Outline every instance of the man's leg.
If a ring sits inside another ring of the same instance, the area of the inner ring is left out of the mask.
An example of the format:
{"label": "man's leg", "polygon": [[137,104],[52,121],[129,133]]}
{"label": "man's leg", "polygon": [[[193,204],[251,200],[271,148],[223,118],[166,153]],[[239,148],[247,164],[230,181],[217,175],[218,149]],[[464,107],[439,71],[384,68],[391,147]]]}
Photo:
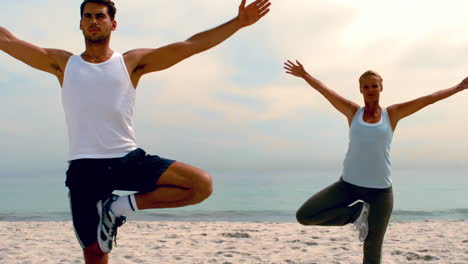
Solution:
{"label": "man's leg", "polygon": [[74,189],[70,189],[70,198],[73,221],[75,232],[78,240],[83,248],[84,259],[86,264],[106,264],[108,260],[108,254],[104,254],[97,243],[97,227],[99,220],[97,213],[96,204],[99,199],[97,196],[92,194],[92,190],[85,190],[77,191]]}
{"label": "man's leg", "polygon": [[[120,197],[116,203],[125,202],[130,202],[132,209],[140,210],[158,208],[173,208],[196,204],[201,202],[211,195],[212,191],[212,180],[210,175],[202,170],[180,162],[160,157],[156,155],[150,155],[141,149],[136,149],[117,161],[109,167],[111,177],[109,180],[115,190],[136,191],[134,197]],[[128,211],[128,205],[126,210],[120,207],[118,211]],[[136,202],[136,209],[133,202]]]}
{"label": "man's leg", "polygon": [[[169,208],[180,207],[200,203],[212,193],[212,184],[211,177],[205,172],[189,165],[155,156],[147,155],[141,148],[131,152],[121,159],[116,159],[106,165],[109,185],[115,190],[137,191],[137,193],[127,196],[120,197],[115,201],[108,203],[104,197],[101,202],[106,211],[101,214],[107,218],[100,220],[107,223],[107,229],[101,223],[101,230],[108,229],[113,230],[119,226],[111,220],[114,217],[119,217],[127,211],[148,209],[155,208]],[[112,245],[107,246],[109,241],[113,240],[116,233],[112,232],[102,234],[97,238],[103,249],[95,243],[90,247],[85,249],[85,256],[89,256],[90,259],[100,259],[101,248],[105,252],[110,252]],[[114,203],[118,204],[121,202],[128,203],[129,206],[118,205],[117,215],[112,209]],[[135,205],[131,196],[134,196]]]}
{"label": "man's leg", "polygon": [[107,172],[102,168],[102,164],[100,160],[78,160],[72,161],[67,172],[67,177],[66,184],[69,189],[69,193],[70,205],[75,233],[79,243],[83,249],[83,253],[86,264],[108,264],[108,255],[102,252],[97,242],[97,230],[99,218],[96,205],[99,200],[104,199],[112,193],[112,189],[106,188],[103,183],[103,178]]}
{"label": "man's leg", "polygon": [[87,247],[83,250],[85,262],[87,264],[107,264],[108,262],[108,254],[103,253],[99,246],[98,242],[96,242],[91,245]]}
{"label": "man's leg", "polygon": [[213,189],[211,176],[202,170],[186,164],[177,161],[172,163],[156,182],[157,187],[153,191],[135,194],[135,199],[139,210],[155,208],[170,208],[181,207],[189,205],[193,205],[201,202],[210,196]]}

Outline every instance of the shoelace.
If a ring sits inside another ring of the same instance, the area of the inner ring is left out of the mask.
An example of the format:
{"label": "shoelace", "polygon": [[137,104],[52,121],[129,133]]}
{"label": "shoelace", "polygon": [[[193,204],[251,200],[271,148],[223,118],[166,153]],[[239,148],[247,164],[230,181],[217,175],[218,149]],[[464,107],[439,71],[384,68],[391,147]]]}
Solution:
{"label": "shoelace", "polygon": [[116,218],[114,227],[113,227],[109,233],[110,236],[113,237],[113,241],[116,247],[117,245],[117,233],[118,227],[122,226],[126,221],[126,217],[120,217]]}

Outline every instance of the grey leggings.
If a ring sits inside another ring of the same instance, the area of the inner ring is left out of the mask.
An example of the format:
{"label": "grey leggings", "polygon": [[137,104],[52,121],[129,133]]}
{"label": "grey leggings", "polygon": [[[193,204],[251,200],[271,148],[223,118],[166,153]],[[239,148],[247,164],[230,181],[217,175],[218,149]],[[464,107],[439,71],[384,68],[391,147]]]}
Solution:
{"label": "grey leggings", "polygon": [[364,253],[363,264],[377,264],[381,263],[381,255],[383,240],[393,208],[393,196],[392,187],[384,189],[377,189],[360,187],[346,182],[341,179],[340,180],[324,189],[307,200],[299,209],[296,216],[299,223],[306,225],[335,226],[342,226],[355,221],[359,215],[363,205],[362,203],[357,203],[350,207],[348,206],[358,200],[364,201],[370,204],[370,211],[368,219],[369,225],[369,232],[364,244]]}

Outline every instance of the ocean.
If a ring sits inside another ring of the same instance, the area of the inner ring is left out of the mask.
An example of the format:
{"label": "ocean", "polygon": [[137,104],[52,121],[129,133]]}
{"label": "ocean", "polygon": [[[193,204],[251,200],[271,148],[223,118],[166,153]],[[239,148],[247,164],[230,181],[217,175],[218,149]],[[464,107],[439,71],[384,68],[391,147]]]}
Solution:
{"label": "ocean", "polygon": [[[215,169],[207,171],[213,176],[214,190],[212,196],[201,204],[182,208],[151,210],[136,212],[128,216],[128,220],[145,221],[191,221],[195,222],[208,221],[256,222],[295,222],[295,212],[300,205],[313,194],[336,181],[340,174],[340,169],[318,170],[297,170],[285,169],[281,170],[263,169]],[[453,169],[394,169],[392,176],[395,200],[394,210],[391,221],[457,220],[468,219],[468,168]],[[64,171],[46,170],[32,172],[22,171],[0,174],[0,221],[62,221],[71,219],[68,205],[67,190],[64,185],[65,175]]]}

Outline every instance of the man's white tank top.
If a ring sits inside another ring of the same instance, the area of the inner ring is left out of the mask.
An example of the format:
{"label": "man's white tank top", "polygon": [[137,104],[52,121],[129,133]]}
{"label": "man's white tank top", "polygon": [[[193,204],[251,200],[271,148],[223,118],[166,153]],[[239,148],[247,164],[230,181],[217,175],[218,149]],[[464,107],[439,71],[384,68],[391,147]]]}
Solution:
{"label": "man's white tank top", "polygon": [[68,129],[69,143],[69,160],[88,158],[98,159],[103,158],[115,158],[120,157],[137,148],[132,119],[134,112],[134,107],[136,91],[132,84],[121,53],[114,52],[111,58],[104,62],[95,64],[87,62],[79,55],[70,57],[65,70],[62,92],[62,102]]}

